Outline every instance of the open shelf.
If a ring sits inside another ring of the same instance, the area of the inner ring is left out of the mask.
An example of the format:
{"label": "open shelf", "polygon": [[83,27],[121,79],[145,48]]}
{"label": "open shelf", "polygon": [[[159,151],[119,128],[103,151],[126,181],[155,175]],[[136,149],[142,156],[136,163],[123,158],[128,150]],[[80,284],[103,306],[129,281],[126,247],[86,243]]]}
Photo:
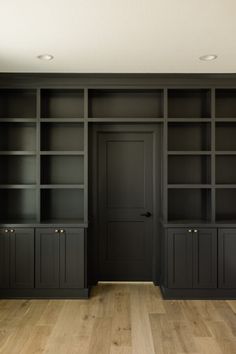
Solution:
{"label": "open shelf", "polygon": [[219,151],[236,151],[236,123],[216,123],[216,150]]}
{"label": "open shelf", "polygon": [[84,220],[84,191],[80,189],[41,189],[41,222],[49,222],[53,220],[56,221],[61,222],[61,220]]}
{"label": "open shelf", "polygon": [[0,89],[0,118],[36,118],[36,90],[20,89]]}
{"label": "open shelf", "polygon": [[89,90],[89,118],[163,118],[163,90],[137,89],[96,89],[94,90]]}
{"label": "open shelf", "polygon": [[58,155],[54,156],[50,156],[41,156],[41,184],[84,184],[84,156],[62,156]]}
{"label": "open shelf", "polygon": [[216,99],[215,97],[216,105],[216,118],[236,118],[236,89],[216,89]]}
{"label": "open shelf", "polygon": [[33,123],[0,123],[0,151],[36,151],[36,125]]}
{"label": "open shelf", "polygon": [[236,155],[220,155],[216,156],[216,183],[219,184],[236,184]]}
{"label": "open shelf", "polygon": [[0,189],[0,200],[5,202],[0,203],[0,221],[8,222],[23,222],[26,220],[36,220],[36,193],[34,189]]}
{"label": "open shelf", "polygon": [[168,157],[168,184],[209,184],[211,183],[211,156],[201,156],[195,155],[193,156],[173,155]]}
{"label": "open shelf", "polygon": [[228,221],[236,221],[236,187],[235,189],[231,188],[228,188],[224,189],[216,189],[216,221],[223,222],[227,220]]}
{"label": "open shelf", "polygon": [[181,221],[185,220],[186,222],[195,220],[197,221],[201,220],[206,221],[210,221],[211,217],[211,189],[168,189],[168,221]]}
{"label": "open shelf", "polygon": [[17,156],[11,155],[9,156],[5,155],[0,156],[0,184],[9,184],[7,185],[16,184],[16,185],[23,184],[36,184],[36,161],[35,156]]}
{"label": "open shelf", "polygon": [[168,92],[168,117],[171,118],[211,118],[211,91],[207,89],[169,89]]}
{"label": "open shelf", "polygon": [[207,151],[211,150],[211,123],[168,123],[168,151]]}
{"label": "open shelf", "polygon": [[80,118],[84,117],[84,94],[83,90],[73,89],[45,89],[41,91],[41,118]]}
{"label": "open shelf", "polygon": [[83,124],[77,123],[41,123],[41,150],[44,151],[84,151],[84,133]]}

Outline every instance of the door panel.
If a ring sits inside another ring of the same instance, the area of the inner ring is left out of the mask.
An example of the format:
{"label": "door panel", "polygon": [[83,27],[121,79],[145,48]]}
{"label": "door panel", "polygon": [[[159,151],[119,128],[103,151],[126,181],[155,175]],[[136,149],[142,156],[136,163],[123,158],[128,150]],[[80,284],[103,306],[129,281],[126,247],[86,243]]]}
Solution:
{"label": "door panel", "polygon": [[236,229],[220,229],[219,232],[219,288],[236,288]]}
{"label": "door panel", "polygon": [[98,197],[99,219],[99,268],[100,272],[99,277],[100,280],[152,280],[152,246],[153,218],[140,215],[148,211],[153,214],[153,133],[133,132],[100,132],[98,138]]}
{"label": "door panel", "polygon": [[199,232],[193,233],[193,262],[194,266],[193,281],[193,286],[196,288],[217,288],[217,229],[201,229],[197,231]]}
{"label": "door panel", "polygon": [[34,288],[34,229],[22,229],[18,228],[20,229],[15,229],[13,233],[10,233],[10,247],[11,261],[10,274],[11,272],[10,280],[10,284],[12,288]]}
{"label": "door panel", "polygon": [[193,262],[192,251],[193,242],[192,244],[192,232],[189,233],[187,229],[176,229],[169,229],[168,232],[168,288],[192,288],[193,283],[192,274],[193,267],[192,266]]}
{"label": "door panel", "polygon": [[60,238],[59,233],[55,233],[55,230],[52,228],[41,228],[36,230],[36,287],[41,288],[59,288],[59,246]]}
{"label": "door panel", "polygon": [[84,251],[84,230],[76,228],[66,228],[64,233],[60,234],[60,288],[83,288],[84,286]]}
{"label": "door panel", "polygon": [[10,240],[9,233],[6,233],[2,228],[0,231],[0,288],[9,288],[10,269],[9,264],[10,266]]}
{"label": "door panel", "polygon": [[[108,262],[117,259],[117,260],[121,259],[124,261],[128,261],[132,260],[137,261],[144,261],[144,255],[145,237],[144,222],[123,221],[114,221],[107,223],[107,232],[106,247],[107,245],[106,254],[106,259]],[[135,250],[134,246],[135,243]]]}
{"label": "door panel", "polygon": [[133,140],[129,141],[122,140],[118,141],[106,141],[107,165],[106,164],[107,172],[107,208],[140,208],[144,207],[145,199],[144,180],[145,176],[144,165],[144,145],[143,141],[135,141]]}

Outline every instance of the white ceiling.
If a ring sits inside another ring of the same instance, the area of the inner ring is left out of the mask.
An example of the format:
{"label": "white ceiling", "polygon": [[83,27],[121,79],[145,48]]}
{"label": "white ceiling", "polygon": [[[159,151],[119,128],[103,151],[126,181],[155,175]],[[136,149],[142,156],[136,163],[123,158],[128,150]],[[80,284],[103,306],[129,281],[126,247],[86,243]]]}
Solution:
{"label": "white ceiling", "polygon": [[[90,73],[236,73],[236,0],[231,0],[0,0],[0,72],[67,72]],[[211,62],[201,62],[198,57],[206,54],[218,54],[218,60]],[[50,53],[55,57],[53,61],[45,62],[36,59],[38,54]]]}

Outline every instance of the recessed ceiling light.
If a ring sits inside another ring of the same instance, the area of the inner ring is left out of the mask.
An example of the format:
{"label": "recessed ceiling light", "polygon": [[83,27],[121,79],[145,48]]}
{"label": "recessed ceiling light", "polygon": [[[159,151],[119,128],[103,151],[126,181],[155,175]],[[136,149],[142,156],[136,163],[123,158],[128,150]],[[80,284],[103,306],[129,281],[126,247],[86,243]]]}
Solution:
{"label": "recessed ceiling light", "polygon": [[54,58],[53,55],[47,54],[40,54],[42,55],[38,55],[37,58],[41,60],[48,61],[52,60]]}
{"label": "recessed ceiling light", "polygon": [[204,55],[199,57],[200,60],[205,61],[211,61],[217,59],[218,56],[215,54],[210,54],[208,55]]}

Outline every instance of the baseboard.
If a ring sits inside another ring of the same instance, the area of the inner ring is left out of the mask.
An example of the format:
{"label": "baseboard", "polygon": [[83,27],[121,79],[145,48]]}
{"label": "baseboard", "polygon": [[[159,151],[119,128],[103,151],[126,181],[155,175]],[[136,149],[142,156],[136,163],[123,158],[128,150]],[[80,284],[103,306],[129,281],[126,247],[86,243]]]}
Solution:
{"label": "baseboard", "polygon": [[89,297],[89,293],[90,289],[88,288],[85,288],[81,289],[1,289],[0,292],[0,298],[3,299],[88,299]]}
{"label": "baseboard", "polygon": [[183,299],[190,300],[199,300],[197,299],[204,300],[235,300],[236,298],[236,289],[182,289],[173,289],[167,288],[163,286],[160,286],[161,292],[164,299],[179,300]]}

